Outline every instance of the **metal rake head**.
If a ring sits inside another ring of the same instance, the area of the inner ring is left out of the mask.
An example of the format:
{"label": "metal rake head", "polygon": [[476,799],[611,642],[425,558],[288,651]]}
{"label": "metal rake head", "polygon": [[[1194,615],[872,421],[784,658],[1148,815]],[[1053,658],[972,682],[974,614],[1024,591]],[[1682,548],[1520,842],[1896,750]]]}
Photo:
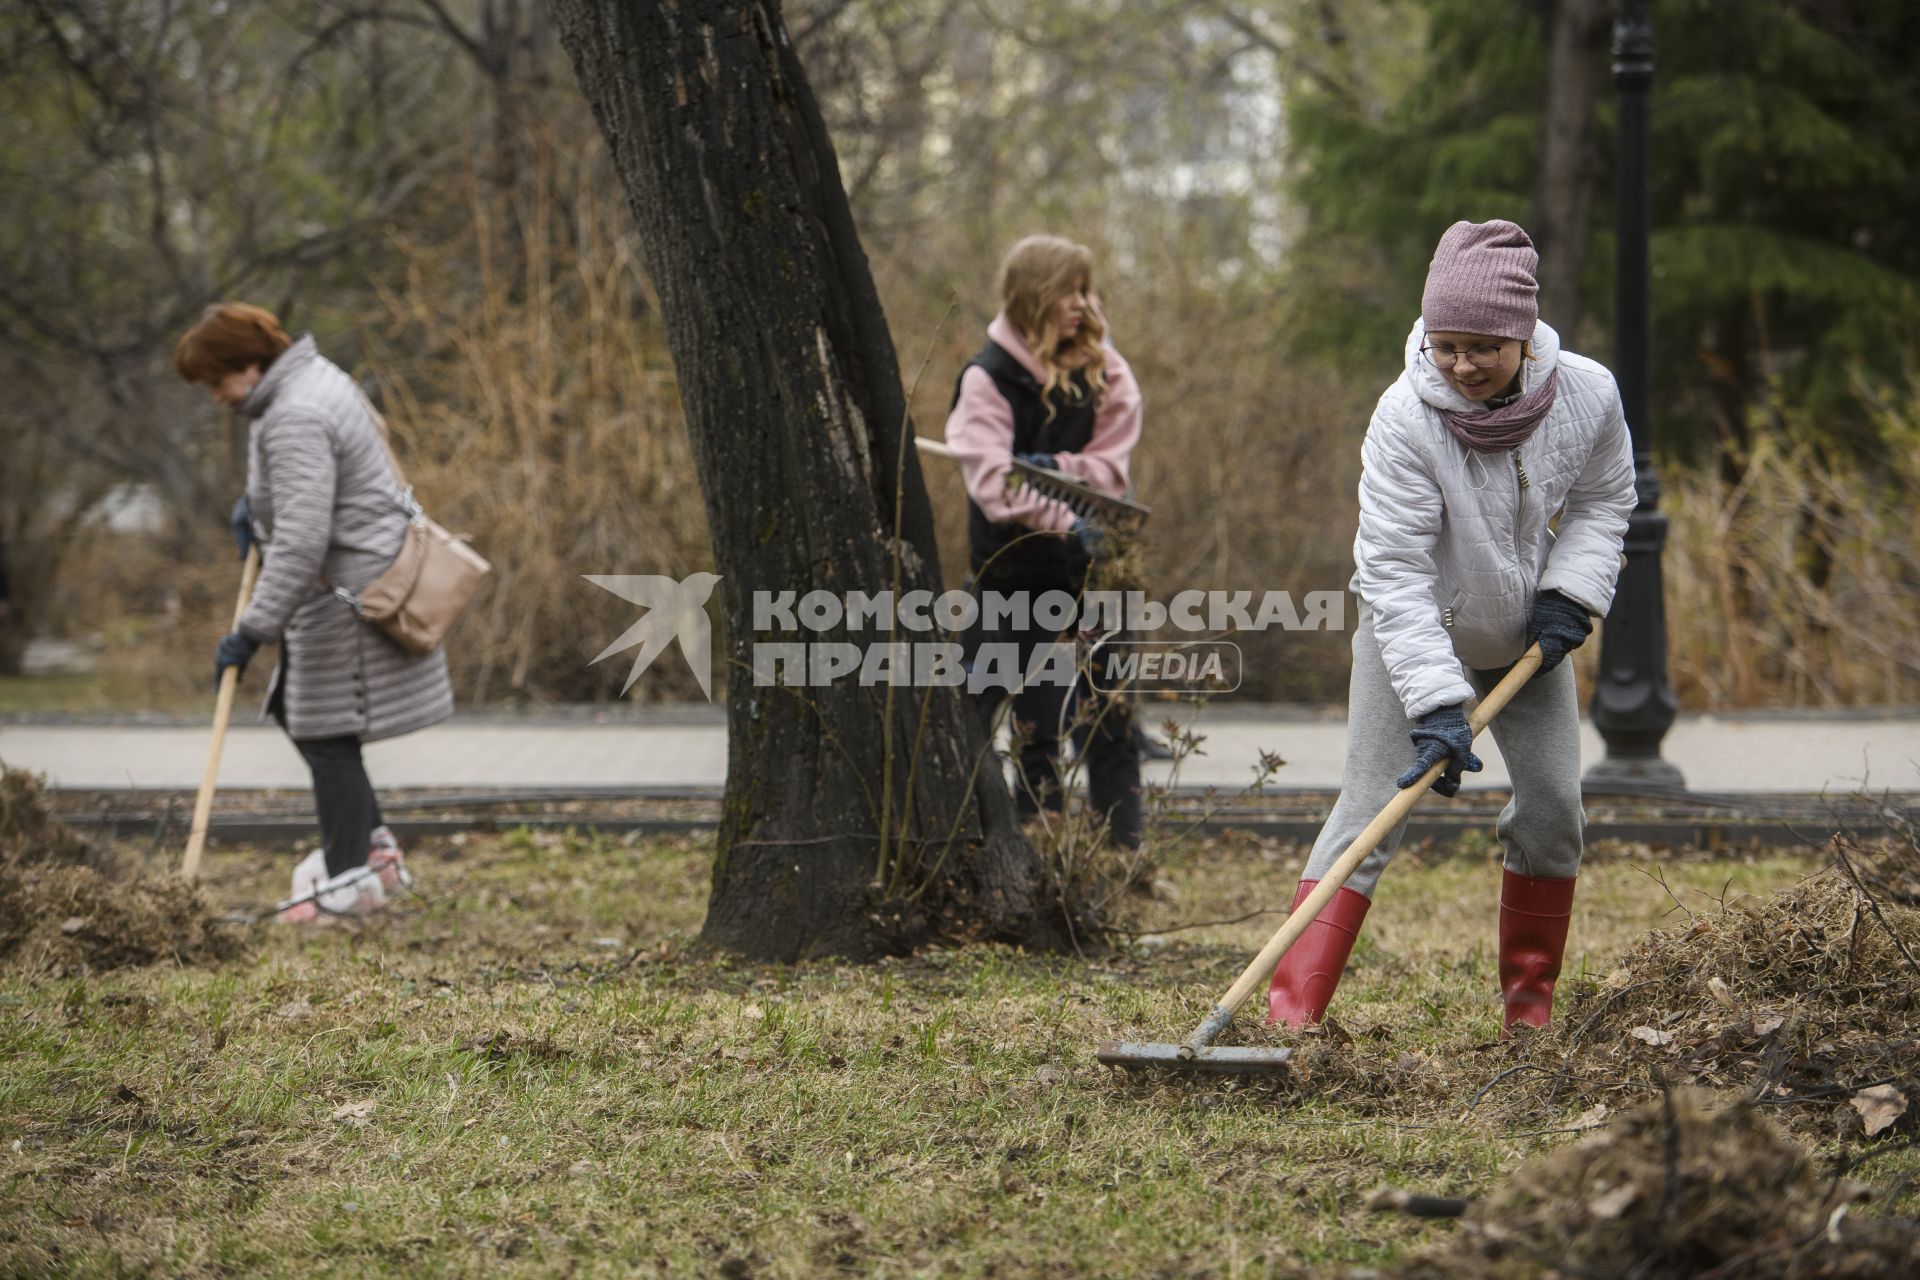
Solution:
{"label": "metal rake head", "polygon": [[1076,516],[1100,525],[1110,531],[1122,533],[1137,531],[1150,515],[1150,508],[1129,498],[1110,495],[1074,477],[1015,458],[1011,468],[1019,481],[1043,497],[1063,504]]}

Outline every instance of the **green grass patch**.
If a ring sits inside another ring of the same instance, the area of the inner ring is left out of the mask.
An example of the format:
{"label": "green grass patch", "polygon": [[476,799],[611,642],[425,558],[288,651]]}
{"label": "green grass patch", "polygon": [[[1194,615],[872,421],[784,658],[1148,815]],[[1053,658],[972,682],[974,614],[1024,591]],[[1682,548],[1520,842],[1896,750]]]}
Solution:
{"label": "green grass patch", "polygon": [[211,717],[212,695],[199,687],[183,687],[180,681],[149,672],[104,666],[98,671],[0,676],[0,714],[103,713],[123,714],[133,710],[174,713],[204,712]]}
{"label": "green grass patch", "polygon": [[[0,986],[0,1271],[9,1274],[489,1274],[1262,1275],[1384,1262],[1444,1236],[1452,1226],[1365,1211],[1365,1193],[1384,1183],[1474,1197],[1565,1134],[1510,1130],[1466,1105],[1501,1068],[1492,974],[1498,866],[1480,859],[1406,860],[1389,873],[1334,1012],[1349,1037],[1445,1065],[1423,1088],[1363,1104],[1305,1078],[1271,1085],[1129,1079],[1092,1062],[1095,1042],[1120,1035],[1177,1039],[1235,975],[1280,917],[1147,936],[1127,953],[1079,960],[981,946],[868,965],[761,966],[691,950],[704,907],[710,846],[515,832],[418,852],[422,894],[365,930],[296,931],[262,924],[253,960],[216,969],[149,968],[82,979],[10,976]],[[1143,929],[1225,918],[1290,901],[1300,850],[1256,842],[1212,842],[1166,862],[1169,898],[1146,905]],[[1599,860],[1584,875],[1567,971],[1604,974],[1611,958],[1675,910],[1672,895],[1642,870],[1652,857]],[[1811,864],[1771,858],[1664,863],[1671,892],[1695,903],[1792,884]],[[207,877],[214,902],[258,906],[283,893],[293,852],[216,850]],[[1916,1173],[1910,1151],[1870,1166],[1888,1183]]]}

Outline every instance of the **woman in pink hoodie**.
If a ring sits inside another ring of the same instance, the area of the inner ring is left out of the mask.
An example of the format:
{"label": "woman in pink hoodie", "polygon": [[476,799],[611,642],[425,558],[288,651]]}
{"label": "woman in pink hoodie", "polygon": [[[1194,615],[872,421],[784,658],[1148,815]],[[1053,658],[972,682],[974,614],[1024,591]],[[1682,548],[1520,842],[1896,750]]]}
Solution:
{"label": "woman in pink hoodie", "polygon": [[[988,327],[987,342],[962,370],[945,433],[961,465],[969,500],[970,563],[974,591],[1024,597],[1029,607],[1049,590],[1079,595],[1102,537],[1097,526],[1076,516],[1064,504],[1007,484],[1014,457],[1064,473],[1118,497],[1127,493],[1130,454],[1140,434],[1143,403],[1127,362],[1106,340],[1106,324],[1093,295],[1093,258],[1086,246],[1045,234],[1020,240],[1009,252],[1000,270],[1001,311]],[[1114,843],[1137,848],[1141,834],[1139,755],[1128,710],[1120,703],[1096,703],[1084,715],[1091,725],[1084,747],[1091,809]],[[1088,696],[1084,681],[1069,687],[1041,679],[1012,690],[1021,782],[1016,799],[1022,816],[1064,809],[1059,772],[1059,739],[1067,709]],[[1033,621],[1029,608],[1026,625],[982,622],[976,644],[1015,645],[1022,672],[1038,648],[1072,638],[1048,631]],[[1005,693],[992,690],[984,707],[990,714]]]}

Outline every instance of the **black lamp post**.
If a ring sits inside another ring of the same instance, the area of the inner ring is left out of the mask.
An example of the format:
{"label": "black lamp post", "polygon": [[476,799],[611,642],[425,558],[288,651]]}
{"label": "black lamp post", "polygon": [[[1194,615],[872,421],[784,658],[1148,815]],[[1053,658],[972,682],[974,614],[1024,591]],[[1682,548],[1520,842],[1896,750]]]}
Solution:
{"label": "black lamp post", "polygon": [[1621,0],[1614,29],[1612,70],[1618,94],[1616,309],[1615,369],[1633,444],[1638,499],[1625,536],[1625,560],[1612,609],[1602,626],[1598,680],[1591,707],[1593,721],[1606,743],[1606,757],[1587,771],[1585,782],[1589,790],[1684,787],[1680,770],[1660,757],[1660,743],[1675,718],[1676,702],[1669,682],[1661,556],[1668,520],[1659,510],[1659,485],[1652,466],[1649,406],[1648,97],[1654,69],[1654,37],[1649,0]]}

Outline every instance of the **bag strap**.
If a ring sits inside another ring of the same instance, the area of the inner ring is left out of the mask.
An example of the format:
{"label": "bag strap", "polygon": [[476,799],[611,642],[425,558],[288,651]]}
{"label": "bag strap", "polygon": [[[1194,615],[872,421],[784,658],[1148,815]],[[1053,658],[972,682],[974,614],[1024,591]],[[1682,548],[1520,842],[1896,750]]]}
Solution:
{"label": "bag strap", "polygon": [[[390,428],[385,418],[355,380],[355,388],[360,397],[363,407],[375,425],[377,436],[383,448],[400,489],[400,504],[410,523],[424,518],[424,511],[418,500],[392,445]],[[333,584],[323,576],[321,580],[323,585],[332,587],[334,596],[352,607],[357,615],[361,610],[361,597],[345,588]]]}
{"label": "bag strap", "polygon": [[411,485],[392,445],[390,428],[385,419],[362,389],[356,384],[363,406],[375,425],[377,434],[401,490],[401,506],[411,520],[418,519],[424,514],[422,506],[416,499]]}

